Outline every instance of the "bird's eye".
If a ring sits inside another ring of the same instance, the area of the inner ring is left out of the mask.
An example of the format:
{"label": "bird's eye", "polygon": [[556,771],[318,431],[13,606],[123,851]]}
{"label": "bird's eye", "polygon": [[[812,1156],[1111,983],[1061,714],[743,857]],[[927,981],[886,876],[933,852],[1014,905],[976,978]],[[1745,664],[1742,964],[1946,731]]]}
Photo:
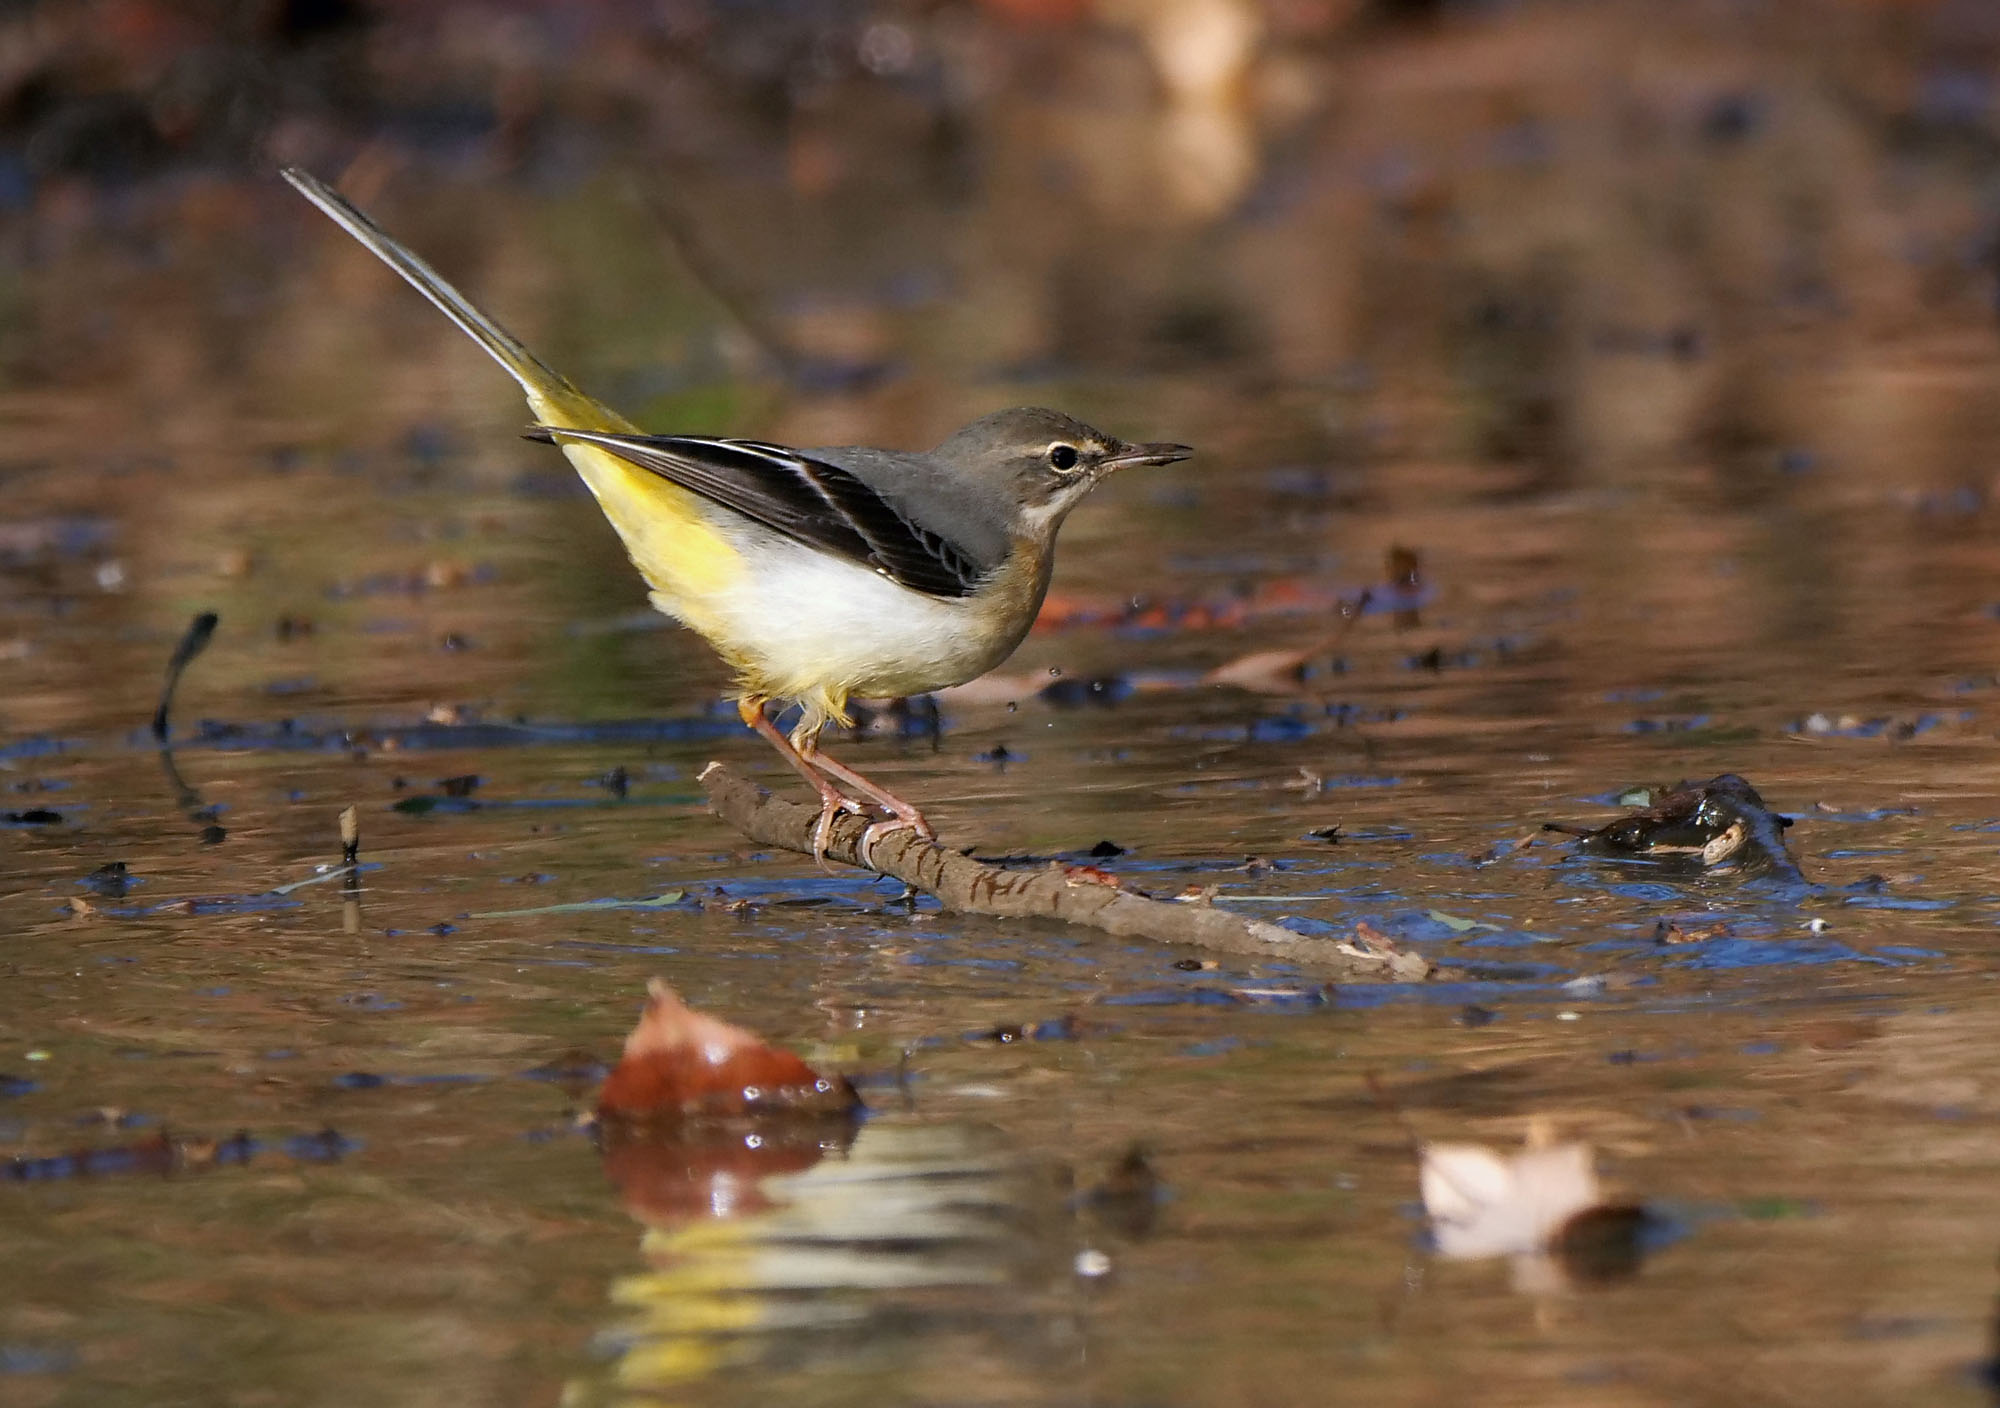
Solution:
{"label": "bird's eye", "polygon": [[1075,446],[1059,442],[1050,446],[1046,453],[1047,460],[1051,467],[1060,472],[1066,472],[1074,469],[1079,461],[1079,453]]}

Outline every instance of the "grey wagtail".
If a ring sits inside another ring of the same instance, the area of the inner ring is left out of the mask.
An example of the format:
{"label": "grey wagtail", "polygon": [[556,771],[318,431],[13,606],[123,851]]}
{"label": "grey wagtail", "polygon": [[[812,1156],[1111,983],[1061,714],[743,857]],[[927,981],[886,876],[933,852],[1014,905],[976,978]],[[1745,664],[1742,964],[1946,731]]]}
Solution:
{"label": "grey wagtail", "polygon": [[[429,267],[324,183],[295,167],[284,178],[446,314],[519,382],[537,420],[530,437],[558,445],[584,479],[650,588],[653,605],[705,636],[735,673],[740,716],[815,788],[823,803],[814,846],[821,862],[831,825],[842,811],[865,815],[870,802],[893,818],[867,827],[860,853],[867,862],[880,835],[900,828],[934,836],[920,810],[819,750],[818,736],[826,722],[850,723],[849,698],[910,696],[964,683],[999,665],[1024,638],[1047,592],[1057,528],[1088,491],[1116,468],[1177,462],[1193,453],[1186,445],[1125,443],[1050,409],[1016,408],[988,414],[922,454],[853,446],[800,450],[758,441],[646,434],[550,369]],[[770,703],[797,703],[803,714],[787,739],[766,714]]]}

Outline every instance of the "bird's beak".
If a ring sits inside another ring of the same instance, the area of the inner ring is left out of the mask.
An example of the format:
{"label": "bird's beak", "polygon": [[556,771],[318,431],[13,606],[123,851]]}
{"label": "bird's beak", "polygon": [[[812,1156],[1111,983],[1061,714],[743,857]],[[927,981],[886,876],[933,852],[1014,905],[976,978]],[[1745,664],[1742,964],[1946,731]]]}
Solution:
{"label": "bird's beak", "polygon": [[1116,450],[1098,462],[1103,473],[1128,467],[1166,465],[1187,459],[1195,452],[1191,447],[1172,443],[1156,443],[1130,444],[1122,442]]}

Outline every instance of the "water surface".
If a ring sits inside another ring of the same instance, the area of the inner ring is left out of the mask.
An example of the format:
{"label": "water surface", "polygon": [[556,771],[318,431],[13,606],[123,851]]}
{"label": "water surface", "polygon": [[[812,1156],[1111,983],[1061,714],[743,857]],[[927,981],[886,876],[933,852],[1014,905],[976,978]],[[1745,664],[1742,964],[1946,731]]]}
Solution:
{"label": "water surface", "polygon": [[[888,883],[750,849],[703,809],[694,777],[712,757],[792,785],[732,717],[724,674],[699,641],[652,616],[610,533],[479,354],[273,182],[161,176],[124,199],[54,182],[22,213],[0,472],[0,1146],[0,1403],[125,1403],[1939,1403],[1991,1402],[2000,1108],[1990,941],[1999,918],[1992,397],[2000,378],[1965,153],[1897,143],[1887,121],[1770,75],[1772,36],[1703,35],[1704,53],[1750,57],[1741,91],[1689,56],[1640,74],[1625,165],[1595,164],[1599,114],[1497,117],[1479,75],[1509,32],[1553,66],[1544,93],[1594,94],[1531,6],[1502,25],[1380,35],[1347,60],[1371,106],[1307,116],[1255,151],[1261,185],[1199,189],[1120,245],[1118,207],[1079,195],[1054,225],[1022,219],[1090,153],[1130,156],[1146,128],[1035,129],[1042,90],[1005,84],[922,178],[864,155],[912,109],[838,106],[780,144],[743,112],[717,108],[706,153],[624,132],[566,165],[558,116],[502,179],[410,133],[360,170],[374,206],[581,379],[658,428],[916,445],[997,404],[1055,401],[1123,436],[1195,443],[1198,460],[1107,484],[1065,530],[1050,612],[998,679],[828,741],[985,855],[1079,857],[1153,891],[1216,886],[1217,902],[1335,936],[1366,922],[1438,961],[1431,984],[1325,991],[1299,973],[1044,926],[946,916]],[[859,1082],[873,1112],[852,1138],[768,1151],[722,1202],[667,1195],[738,1150],[666,1147],[652,1164],[606,1158],[580,1120],[651,978]],[[1434,1256],[1418,1215],[1417,1142],[1520,1143],[1537,1122],[1595,1147],[1606,1184],[1649,1216],[1627,1275]],[[1541,823],[1608,821],[1628,788],[1738,772],[1787,816],[1805,886],[1579,858]],[[167,656],[197,610],[221,624],[180,690],[170,757],[146,733]],[[1204,683],[1254,652],[1312,648],[1305,675]],[[364,833],[358,887],[323,875],[350,804]],[[896,181],[914,206],[891,240],[861,219]],[[839,218],[789,235],[757,211],[804,206]],[[1417,554],[1416,588],[1387,583],[1392,548]],[[1451,114],[1390,141],[1391,113]],[[1870,180],[1909,197],[1881,215]]]}

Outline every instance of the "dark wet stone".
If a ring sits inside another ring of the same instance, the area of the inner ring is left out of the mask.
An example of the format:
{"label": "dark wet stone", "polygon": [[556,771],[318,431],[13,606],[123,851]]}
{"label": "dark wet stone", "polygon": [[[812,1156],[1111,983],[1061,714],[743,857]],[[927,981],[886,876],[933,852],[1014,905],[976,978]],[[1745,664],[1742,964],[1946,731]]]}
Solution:
{"label": "dark wet stone", "polygon": [[1803,884],[1803,876],[1785,844],[1784,833],[1791,821],[1769,810],[1753,787],[1739,775],[1722,774],[1701,785],[1683,781],[1648,806],[1604,826],[1578,834],[1576,848],[1580,854],[1602,857],[1658,857],[1685,859],[1696,872],[1729,862],[1739,873]]}

